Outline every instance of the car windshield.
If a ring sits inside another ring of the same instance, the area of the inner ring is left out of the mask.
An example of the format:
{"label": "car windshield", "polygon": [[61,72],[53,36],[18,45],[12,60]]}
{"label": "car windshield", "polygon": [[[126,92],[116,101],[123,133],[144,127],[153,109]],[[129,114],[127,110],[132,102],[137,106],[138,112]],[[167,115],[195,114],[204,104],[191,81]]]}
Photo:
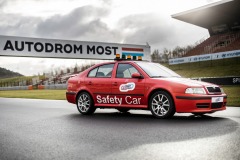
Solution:
{"label": "car windshield", "polygon": [[136,62],[151,78],[155,78],[168,77],[181,77],[181,76],[169,69],[157,63],[147,62]]}

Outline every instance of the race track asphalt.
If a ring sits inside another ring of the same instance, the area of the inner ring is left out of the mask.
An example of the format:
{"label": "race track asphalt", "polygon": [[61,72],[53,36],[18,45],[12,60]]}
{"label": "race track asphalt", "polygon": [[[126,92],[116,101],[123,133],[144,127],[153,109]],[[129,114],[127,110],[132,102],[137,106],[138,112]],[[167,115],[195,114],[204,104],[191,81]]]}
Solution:
{"label": "race track asphalt", "polygon": [[41,160],[52,159],[103,159],[120,159],[118,160],[149,159],[153,160],[164,159],[168,160],[175,159],[189,159],[240,160],[240,108],[234,107],[227,107],[226,111],[217,112],[213,114],[202,117],[196,117],[189,114],[177,114],[171,119],[156,119],[147,111],[131,111],[127,114],[121,113],[114,109],[104,110],[98,108],[92,116],[84,116],[78,113],[75,105],[61,100],[41,100],[0,98],[0,160],[19,159],[30,160],[37,159]]}

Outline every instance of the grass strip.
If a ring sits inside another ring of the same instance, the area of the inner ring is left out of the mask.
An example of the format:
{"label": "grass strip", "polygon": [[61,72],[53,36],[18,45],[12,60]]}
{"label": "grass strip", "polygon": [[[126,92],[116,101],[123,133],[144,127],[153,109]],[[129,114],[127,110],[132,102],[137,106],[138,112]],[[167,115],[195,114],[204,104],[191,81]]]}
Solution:
{"label": "grass strip", "polygon": [[227,106],[236,106],[240,107],[240,86],[238,85],[233,86],[233,85],[231,86],[222,86],[224,90],[224,91],[227,95],[228,96],[227,99]]}
{"label": "grass strip", "polygon": [[9,91],[0,91],[0,97],[11,98],[21,98],[38,99],[43,99],[60,100],[66,100],[66,90],[13,90]]}

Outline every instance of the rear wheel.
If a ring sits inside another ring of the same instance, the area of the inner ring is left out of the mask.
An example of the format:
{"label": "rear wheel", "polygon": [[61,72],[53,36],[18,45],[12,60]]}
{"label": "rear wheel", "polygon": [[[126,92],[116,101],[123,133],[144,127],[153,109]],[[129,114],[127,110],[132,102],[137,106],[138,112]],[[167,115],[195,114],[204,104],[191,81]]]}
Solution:
{"label": "rear wheel", "polygon": [[82,114],[85,115],[93,114],[95,112],[96,108],[94,106],[92,98],[89,94],[90,93],[84,92],[83,92],[79,94],[77,99],[77,103],[76,101],[78,111]]}
{"label": "rear wheel", "polygon": [[155,117],[160,118],[168,118],[172,117],[175,113],[175,109],[174,104],[172,98],[167,92],[163,91],[156,91],[151,97],[149,103],[149,107],[151,112]]}

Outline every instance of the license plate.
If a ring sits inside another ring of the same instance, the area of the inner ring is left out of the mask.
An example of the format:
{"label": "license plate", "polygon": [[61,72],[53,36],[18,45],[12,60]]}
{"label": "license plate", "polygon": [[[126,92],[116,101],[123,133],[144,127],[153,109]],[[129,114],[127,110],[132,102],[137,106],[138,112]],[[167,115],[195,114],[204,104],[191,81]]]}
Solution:
{"label": "license plate", "polygon": [[223,97],[212,97],[212,103],[216,103],[223,102]]}

